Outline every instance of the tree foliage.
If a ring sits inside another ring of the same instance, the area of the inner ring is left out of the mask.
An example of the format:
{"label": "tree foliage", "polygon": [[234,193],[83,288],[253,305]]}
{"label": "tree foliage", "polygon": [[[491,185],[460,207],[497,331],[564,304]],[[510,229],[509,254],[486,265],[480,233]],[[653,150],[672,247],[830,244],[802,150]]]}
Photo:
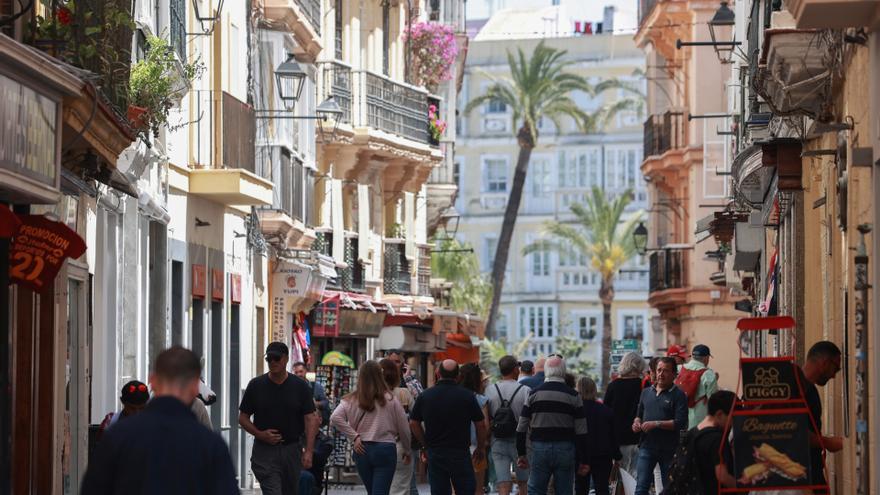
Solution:
{"label": "tree foliage", "polygon": [[511,355],[520,359],[525,353],[530,343],[531,335],[514,343],[510,343],[505,339],[491,340],[487,339],[482,342],[480,346],[480,352],[481,360],[480,367],[496,380],[501,378],[498,366],[498,361],[507,354]]}
{"label": "tree foliage", "polygon": [[491,300],[492,294],[491,285],[485,276],[481,274],[478,260],[475,253],[465,251],[471,247],[454,239],[445,239],[438,242],[436,252],[432,253],[432,277],[441,278],[453,284],[449,294],[449,301],[450,309],[457,311],[475,314],[482,318],[486,316]]}

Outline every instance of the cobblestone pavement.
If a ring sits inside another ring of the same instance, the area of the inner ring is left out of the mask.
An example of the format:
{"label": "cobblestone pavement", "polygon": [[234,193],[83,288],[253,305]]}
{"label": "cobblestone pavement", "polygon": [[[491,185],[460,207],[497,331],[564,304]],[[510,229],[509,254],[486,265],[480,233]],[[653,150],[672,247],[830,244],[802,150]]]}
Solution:
{"label": "cobblestone pavement", "polygon": [[[363,486],[364,485],[346,485],[342,486],[333,486],[326,495],[366,495],[367,493]],[[419,485],[419,491],[420,495],[430,495],[430,487],[426,484]],[[247,490],[241,491],[242,495],[261,495],[261,491],[257,489],[258,490]],[[323,494],[313,494],[316,495],[325,495]]]}

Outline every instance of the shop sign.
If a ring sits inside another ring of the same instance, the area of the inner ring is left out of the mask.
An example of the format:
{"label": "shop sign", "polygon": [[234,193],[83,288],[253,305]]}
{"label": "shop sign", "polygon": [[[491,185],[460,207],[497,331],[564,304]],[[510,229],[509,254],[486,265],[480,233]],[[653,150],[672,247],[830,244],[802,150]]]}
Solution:
{"label": "shop sign", "polygon": [[35,291],[40,292],[52,287],[52,283],[66,258],[79,258],[86,250],[86,244],[76,232],[63,223],[51,220],[41,215],[18,215],[20,224],[10,246],[9,263],[9,275],[11,281],[30,288]]}
{"label": "shop sign", "polygon": [[616,375],[619,364],[624,355],[630,352],[638,352],[640,349],[640,344],[638,340],[632,339],[621,339],[619,340],[612,340],[611,359],[611,372]]}
{"label": "shop sign", "polygon": [[57,143],[60,138],[57,126],[58,118],[58,102],[13,79],[0,75],[0,168],[5,169],[30,178],[53,188],[57,187],[59,169],[58,150]]}
{"label": "shop sign", "polygon": [[192,266],[192,276],[191,291],[193,297],[205,298],[207,293],[206,282],[206,268],[204,265],[194,264]]}
{"label": "shop sign", "polygon": [[309,292],[309,285],[311,272],[311,268],[303,264],[293,263],[279,262],[276,266],[273,276],[273,294],[287,298],[304,298]]}
{"label": "shop sign", "polygon": [[433,312],[433,323],[432,332],[436,335],[443,333],[457,333],[458,317],[455,313],[445,314],[441,314],[438,312]]}
{"label": "shop sign", "polygon": [[285,335],[286,319],[287,314],[283,297],[273,296],[272,309],[272,320],[271,325],[272,339],[273,341],[284,342],[286,341]]}
{"label": "shop sign", "polygon": [[800,394],[793,362],[787,359],[782,360],[758,359],[753,360],[743,359],[741,363],[743,386],[743,401],[754,403],[773,402],[800,401]]}
{"label": "shop sign", "polygon": [[232,304],[240,304],[242,300],[242,283],[240,274],[230,274],[230,296]]}
{"label": "shop sign", "polygon": [[212,269],[212,286],[211,291],[212,295],[212,299],[222,301],[224,298],[224,274],[223,270],[216,269]]}
{"label": "shop sign", "polygon": [[809,443],[810,417],[807,408],[783,409],[737,411],[732,415],[734,475],[737,481],[737,488],[757,490],[810,488],[811,484],[811,451]]}

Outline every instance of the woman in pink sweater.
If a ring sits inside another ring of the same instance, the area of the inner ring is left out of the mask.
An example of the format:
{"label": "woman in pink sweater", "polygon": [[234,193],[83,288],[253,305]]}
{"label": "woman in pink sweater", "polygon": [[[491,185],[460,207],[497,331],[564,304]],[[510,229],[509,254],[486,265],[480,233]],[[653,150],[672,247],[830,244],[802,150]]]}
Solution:
{"label": "woman in pink sweater", "polygon": [[345,396],[330,418],[330,424],[353,442],[354,458],[358,473],[362,480],[369,495],[388,495],[390,490],[397,462],[397,443],[405,451],[402,459],[405,464],[410,463],[410,432],[407,417],[401,404],[388,388],[384,380],[381,368],[376,361],[366,361],[359,369],[356,390]]}

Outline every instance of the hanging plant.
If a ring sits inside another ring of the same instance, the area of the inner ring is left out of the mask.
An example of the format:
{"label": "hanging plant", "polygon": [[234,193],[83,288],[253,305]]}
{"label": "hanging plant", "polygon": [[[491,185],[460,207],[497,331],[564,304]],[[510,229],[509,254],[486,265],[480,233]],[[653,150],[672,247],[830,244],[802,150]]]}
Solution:
{"label": "hanging plant", "polygon": [[418,83],[435,92],[440,83],[451,79],[453,66],[458,54],[458,48],[452,28],[442,24],[426,22],[419,22],[411,26],[407,34],[407,38],[410,43],[410,49],[413,56],[413,75]]}
{"label": "hanging plant", "polygon": [[[130,87],[130,104],[135,108],[131,108],[129,114],[139,116],[139,120],[142,125],[149,125],[155,135],[167,122],[168,114],[177,101],[189,88],[192,82],[199,77],[205,70],[204,64],[199,60],[181,65],[174,56],[173,50],[166,39],[150,35],[147,40],[148,48],[144,59],[135,63],[131,70]],[[139,122],[133,122],[136,126]]]}
{"label": "hanging plant", "polygon": [[434,142],[439,143],[447,127],[447,123],[439,117],[437,106],[432,103],[429,107],[428,119],[429,121],[429,129]]}

